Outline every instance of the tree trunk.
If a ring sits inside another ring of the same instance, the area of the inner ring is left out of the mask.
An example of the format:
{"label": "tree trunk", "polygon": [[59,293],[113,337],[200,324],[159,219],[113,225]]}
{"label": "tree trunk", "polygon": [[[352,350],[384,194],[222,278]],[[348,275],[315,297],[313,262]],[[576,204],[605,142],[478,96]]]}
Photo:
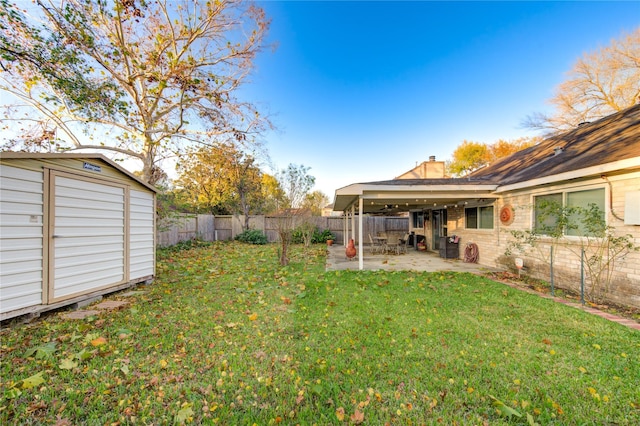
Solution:
{"label": "tree trunk", "polygon": [[282,248],[279,261],[280,265],[284,266],[288,265],[289,259],[288,261],[287,253],[288,247],[288,243],[289,242],[284,239],[282,239]]}
{"label": "tree trunk", "polygon": [[241,196],[241,202],[243,210],[244,218],[245,218],[244,229],[245,231],[249,229],[249,206],[246,200],[246,194],[242,193]]}

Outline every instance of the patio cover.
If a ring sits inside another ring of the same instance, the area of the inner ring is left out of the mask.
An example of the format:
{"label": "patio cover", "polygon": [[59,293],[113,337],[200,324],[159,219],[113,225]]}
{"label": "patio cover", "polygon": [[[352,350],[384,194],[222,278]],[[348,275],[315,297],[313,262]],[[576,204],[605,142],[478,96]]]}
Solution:
{"label": "patio cover", "polygon": [[[442,179],[397,179],[385,181],[352,184],[336,190],[334,202],[334,211],[344,211],[348,229],[349,216],[352,222],[351,232],[355,237],[355,216],[361,217],[365,214],[377,215],[382,214],[394,214],[423,209],[436,209],[463,203],[470,200],[487,200],[499,198],[494,193],[498,185],[490,182],[465,178],[446,178]],[[358,227],[359,269],[363,269],[363,223],[360,219]]]}

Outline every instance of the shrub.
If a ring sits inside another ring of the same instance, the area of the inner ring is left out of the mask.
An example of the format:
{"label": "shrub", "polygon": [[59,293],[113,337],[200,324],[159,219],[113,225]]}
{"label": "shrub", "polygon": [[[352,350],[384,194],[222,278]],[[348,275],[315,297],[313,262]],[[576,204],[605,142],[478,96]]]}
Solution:
{"label": "shrub", "polygon": [[210,246],[213,243],[201,240],[197,238],[192,238],[192,239],[181,241],[176,244],[171,246],[161,247],[158,248],[158,252],[166,252],[164,253],[179,252],[185,250],[189,250],[194,248]]}
{"label": "shrub", "polygon": [[244,231],[236,236],[235,239],[242,242],[246,243],[259,245],[263,245],[268,243],[267,237],[262,231],[255,229],[249,229]]}
{"label": "shrub", "polygon": [[326,243],[327,240],[335,240],[336,238],[334,234],[328,229],[326,229],[322,231],[321,232],[317,229],[313,236],[312,241],[314,243]]}
{"label": "shrub", "polygon": [[[316,244],[321,243],[325,243],[329,239],[336,239],[330,230],[326,229],[322,231],[318,228],[316,226],[311,237],[311,243]],[[305,242],[305,235],[307,235],[308,231],[304,226],[300,226],[293,230],[292,237],[292,243],[301,244]]]}

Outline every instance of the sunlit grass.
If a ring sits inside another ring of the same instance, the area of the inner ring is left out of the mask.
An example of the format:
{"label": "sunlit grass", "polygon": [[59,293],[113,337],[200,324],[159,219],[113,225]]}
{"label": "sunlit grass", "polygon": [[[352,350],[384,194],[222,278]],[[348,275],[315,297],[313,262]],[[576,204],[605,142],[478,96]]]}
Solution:
{"label": "sunlit grass", "polygon": [[32,324],[2,331],[0,424],[48,423],[53,424],[167,423],[272,424],[532,424],[637,424],[640,420],[640,333],[595,316],[470,274],[391,272],[324,272],[324,247],[294,247],[289,267],[277,266],[277,246],[249,246],[236,243],[220,243],[178,251],[164,251],[158,264],[158,278],[153,285],[139,288],[145,293],[124,299],[131,302],[126,308],[83,320],[66,320],[57,313]]}

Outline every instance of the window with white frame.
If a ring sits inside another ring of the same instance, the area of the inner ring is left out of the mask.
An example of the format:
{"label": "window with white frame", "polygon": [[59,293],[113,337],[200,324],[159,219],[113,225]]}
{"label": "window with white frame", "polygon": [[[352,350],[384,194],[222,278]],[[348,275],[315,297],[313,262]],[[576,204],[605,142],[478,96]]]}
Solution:
{"label": "window with white frame", "polygon": [[[605,188],[594,189],[575,191],[567,191],[537,196],[534,197],[534,228],[540,232],[550,234],[555,232],[562,233],[569,236],[586,236],[585,224],[583,222],[584,212],[593,207],[597,208],[599,214],[604,222],[605,204]],[[565,218],[562,215],[568,212]]]}
{"label": "window with white frame", "polygon": [[493,229],[494,225],[494,210],[493,206],[482,206],[480,207],[471,207],[465,208],[465,219],[466,229]]}

